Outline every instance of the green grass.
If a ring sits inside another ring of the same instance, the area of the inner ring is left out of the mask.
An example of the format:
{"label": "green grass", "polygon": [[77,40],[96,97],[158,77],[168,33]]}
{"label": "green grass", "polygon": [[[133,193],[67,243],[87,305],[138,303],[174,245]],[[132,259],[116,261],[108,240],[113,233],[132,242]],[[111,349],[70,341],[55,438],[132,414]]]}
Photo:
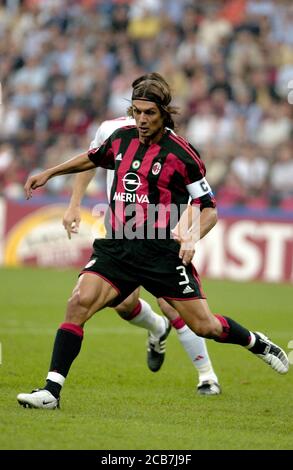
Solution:
{"label": "green grass", "polygon": [[[285,376],[278,375],[260,360],[241,348],[233,345],[222,345],[209,340],[208,346],[224,392],[220,397],[200,397],[195,394],[196,372],[178,341],[174,332],[170,335],[164,367],[158,374],[150,373],[145,364],[145,331],[123,322],[111,309],[99,313],[87,324],[84,344],[80,355],[73,365],[62,394],[61,410],[52,411],[23,409],[16,403],[16,394],[42,385],[48,366],[56,328],[63,318],[66,301],[75,282],[76,271],[64,271],[24,269],[20,270],[0,270],[1,310],[0,335],[3,356],[0,368],[0,449],[169,449],[293,449],[293,381],[292,370]],[[293,335],[292,286],[255,283],[239,284],[225,281],[204,281],[204,287],[213,311],[225,314],[253,329],[264,331],[289,352],[287,346]],[[143,296],[155,306],[155,300],[144,291]]]}

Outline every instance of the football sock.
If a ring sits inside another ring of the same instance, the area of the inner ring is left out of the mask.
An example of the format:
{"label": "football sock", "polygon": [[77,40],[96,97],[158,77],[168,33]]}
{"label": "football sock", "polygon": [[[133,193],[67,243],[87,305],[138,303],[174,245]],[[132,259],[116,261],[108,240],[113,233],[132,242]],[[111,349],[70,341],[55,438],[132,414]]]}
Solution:
{"label": "football sock", "polygon": [[47,382],[44,388],[48,390],[57,398],[59,395],[61,388],[68,373],[72,363],[80,351],[83,337],[83,328],[77,325],[70,323],[63,323],[58,330],[55,339],[51,361],[50,370],[47,377]]}
{"label": "football sock", "polygon": [[[243,346],[253,353],[256,354],[262,354],[266,350],[267,344],[257,333],[249,331],[230,318],[217,315],[216,316],[221,322],[223,326],[223,331],[222,336],[224,336],[224,340],[217,338],[216,341],[238,344]],[[224,324],[226,321],[228,325]]]}
{"label": "football sock", "polygon": [[252,353],[257,354],[263,354],[267,346],[267,343],[263,341],[263,339],[256,333],[252,333],[251,331],[251,340],[247,347]]}
{"label": "football sock", "polygon": [[49,391],[55,398],[58,398],[60,394],[62,387],[60,384],[54,381],[48,379],[48,375],[47,377],[46,384],[44,388],[45,389]]}
{"label": "football sock", "polygon": [[199,376],[199,381],[202,382],[208,380],[212,380],[218,383],[218,379],[213,369],[208,353],[206,346],[205,340],[202,338],[197,336],[185,323],[182,319],[179,317],[171,322],[177,333],[178,338],[184,349],[191,360],[193,365],[197,369]]}
{"label": "football sock", "polygon": [[139,327],[149,330],[154,336],[159,337],[163,335],[166,329],[166,324],[162,316],[154,312],[151,307],[147,302],[140,298],[137,305],[133,311],[131,315],[131,319],[127,321],[132,324]]}
{"label": "football sock", "polygon": [[267,343],[263,341],[261,337],[256,333],[248,330],[229,317],[219,315],[215,315],[221,323],[223,328],[223,331],[220,337],[212,339],[218,342],[223,342],[241,345],[248,349],[255,354],[263,354],[267,346]]}
{"label": "football sock", "polygon": [[251,340],[251,332],[239,324],[235,321],[228,317],[219,315],[215,315],[221,323],[223,328],[222,333],[220,337],[212,338],[216,341],[219,342],[235,344],[241,345],[246,347],[250,344]]}

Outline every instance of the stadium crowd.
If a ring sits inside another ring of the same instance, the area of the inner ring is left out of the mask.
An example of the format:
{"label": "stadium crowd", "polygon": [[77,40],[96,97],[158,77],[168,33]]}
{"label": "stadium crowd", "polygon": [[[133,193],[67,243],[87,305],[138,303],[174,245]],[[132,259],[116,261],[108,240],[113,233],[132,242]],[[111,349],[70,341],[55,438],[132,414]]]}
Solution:
{"label": "stadium crowd", "polygon": [[[131,94],[131,81],[144,72],[158,71],[169,81],[181,112],[177,121],[179,133],[187,138],[202,154],[207,167],[209,181],[216,193],[219,204],[258,207],[279,206],[287,210],[293,210],[293,156],[292,152],[293,68],[293,5],[291,0],[128,0],[0,0],[0,79],[2,87],[2,103],[0,109],[0,194],[10,198],[23,198],[23,183],[33,168],[44,169],[87,149],[98,126],[103,120],[125,115]],[[42,193],[68,195],[72,179],[61,177],[51,181]],[[104,175],[99,174],[89,187],[89,197],[104,197]]]}

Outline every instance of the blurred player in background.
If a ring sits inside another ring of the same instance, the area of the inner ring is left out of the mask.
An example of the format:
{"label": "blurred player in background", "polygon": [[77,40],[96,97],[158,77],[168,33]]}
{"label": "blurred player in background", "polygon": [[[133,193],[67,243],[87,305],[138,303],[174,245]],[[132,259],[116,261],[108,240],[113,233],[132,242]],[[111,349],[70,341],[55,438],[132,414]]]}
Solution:
{"label": "blurred player in background", "polygon": [[[106,222],[107,234],[105,239],[95,239],[92,259],[82,271],[72,296],[69,300],[65,318],[57,332],[53,349],[50,368],[44,388],[30,393],[20,393],[17,397],[18,402],[25,407],[53,409],[58,407],[60,392],[72,363],[80,352],[83,336],[83,326],[96,312],[107,306],[116,306],[141,285],[157,298],[164,298],[179,314],[191,329],[200,336],[213,339],[217,342],[239,344],[268,364],[274,370],[282,374],[288,372],[289,362],[286,353],[263,334],[250,331],[229,317],[211,313],[198,276],[192,262],[195,242],[209,231],[216,221],[215,200],[205,176],[205,167],[197,152],[187,141],[171,132],[174,127],[173,115],[177,110],[170,105],[172,98],[170,88],[158,73],[153,79],[138,79],[133,82],[132,102],[128,113],[135,118],[136,125],[119,128],[98,148],[89,151],[29,178],[25,185],[27,198],[31,197],[33,190],[45,184],[50,178],[60,175],[86,171],[98,166],[115,171]],[[159,216],[153,221],[152,210],[158,206],[166,210],[164,220]],[[135,225],[129,226],[129,211],[135,209]],[[174,225],[174,213],[167,211],[171,207],[180,214],[179,222]],[[131,236],[135,234],[149,234],[150,230],[152,237]],[[200,207],[199,227],[193,223],[198,220],[198,207]]]}

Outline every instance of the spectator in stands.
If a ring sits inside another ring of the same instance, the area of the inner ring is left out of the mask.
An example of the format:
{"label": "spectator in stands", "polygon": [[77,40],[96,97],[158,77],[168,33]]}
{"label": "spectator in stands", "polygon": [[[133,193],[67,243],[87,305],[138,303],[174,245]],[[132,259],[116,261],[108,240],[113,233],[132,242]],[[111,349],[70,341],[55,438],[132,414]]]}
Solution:
{"label": "spectator in stands", "polygon": [[242,185],[245,189],[248,195],[253,196],[260,196],[264,194],[266,187],[266,183],[269,167],[269,162],[259,155],[257,148],[251,144],[246,143],[239,151],[239,154],[235,157],[231,164],[231,169],[241,182]]}
{"label": "spectator in stands", "polygon": [[[128,85],[134,77],[146,71],[157,70],[168,76],[182,112],[178,120],[179,130],[203,149],[208,148],[218,161],[216,167],[223,167],[219,162],[219,146],[229,152],[228,159],[237,157],[240,146],[247,141],[261,148],[262,155],[268,155],[267,164],[282,165],[278,160],[270,158],[274,149],[288,140],[292,131],[292,106],[287,105],[288,83],[292,77],[292,6],[290,1],[278,2],[271,0],[245,0],[198,2],[168,0],[132,0],[101,2],[96,0],[74,2],[4,2],[0,8],[0,77],[2,88],[2,102],[0,132],[0,144],[10,140],[19,175],[27,175],[23,146],[19,142],[20,138],[35,143],[36,158],[40,168],[47,148],[53,146],[57,136],[77,131],[76,144],[79,149],[84,141],[91,139],[92,129],[101,122],[124,114],[130,94]],[[20,196],[21,192],[13,190],[10,195]],[[226,164],[227,157],[221,162]]]}
{"label": "spectator in stands", "polygon": [[280,147],[276,153],[276,158],[271,168],[270,182],[271,186],[271,200],[274,205],[279,204],[287,198],[293,199],[293,160],[292,145],[289,141]]}

